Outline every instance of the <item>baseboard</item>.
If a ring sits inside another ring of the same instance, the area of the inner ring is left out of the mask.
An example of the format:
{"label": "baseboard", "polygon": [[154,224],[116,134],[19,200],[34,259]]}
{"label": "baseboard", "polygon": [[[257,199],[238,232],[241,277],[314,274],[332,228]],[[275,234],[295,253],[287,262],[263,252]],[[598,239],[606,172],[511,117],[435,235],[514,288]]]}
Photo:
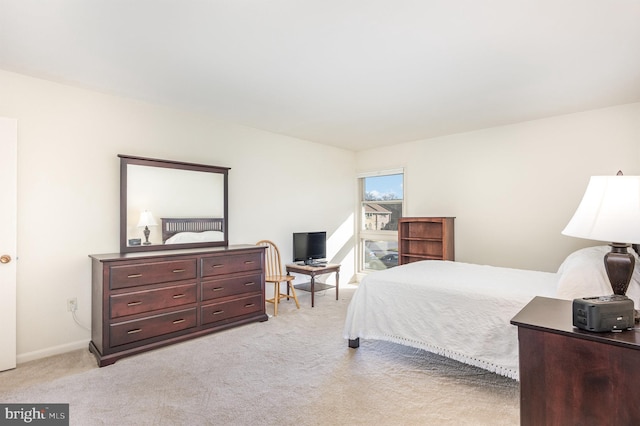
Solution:
{"label": "baseboard", "polygon": [[25,353],[17,355],[17,362],[18,364],[39,359],[72,351],[80,349],[87,349],[88,351],[89,340],[82,340],[66,344],[47,348],[35,351]]}

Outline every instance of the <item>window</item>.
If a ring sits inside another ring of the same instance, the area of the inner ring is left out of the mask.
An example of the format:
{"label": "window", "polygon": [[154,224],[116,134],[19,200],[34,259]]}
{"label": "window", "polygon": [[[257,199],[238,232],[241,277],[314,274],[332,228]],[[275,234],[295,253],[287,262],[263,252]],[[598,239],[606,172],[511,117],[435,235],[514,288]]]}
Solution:
{"label": "window", "polygon": [[404,173],[402,169],[382,172],[363,174],[359,176],[360,198],[360,216],[359,235],[360,271],[386,269],[398,265],[398,221],[403,212]]}

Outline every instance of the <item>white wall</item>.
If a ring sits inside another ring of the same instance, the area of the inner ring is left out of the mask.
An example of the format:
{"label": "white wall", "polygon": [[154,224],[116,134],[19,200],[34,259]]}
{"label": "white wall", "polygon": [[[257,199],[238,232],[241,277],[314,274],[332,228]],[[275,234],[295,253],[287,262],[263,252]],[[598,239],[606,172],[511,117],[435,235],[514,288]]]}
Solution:
{"label": "white wall", "polygon": [[364,151],[357,154],[358,172],[406,166],[405,197],[407,216],[455,216],[456,259],[460,261],[518,268],[555,271],[567,254],[577,248],[600,243],[560,235],[561,231],[571,218],[581,199],[591,175],[612,175],[621,170],[627,175],[640,175],[640,104],[632,104],[528,122]]}
{"label": "white wall", "polygon": [[217,121],[210,117],[54,83],[0,70],[0,116],[18,118],[18,363],[88,345],[90,333],[75,324],[66,307],[67,298],[77,297],[79,322],[90,327],[90,254],[118,252],[119,242],[119,153],[231,167],[230,180],[229,230],[231,244],[253,243],[264,238],[272,239],[282,248],[284,259],[291,259],[291,234],[296,231],[327,230],[329,238],[328,253],[332,260],[342,263],[341,276],[345,283],[353,274],[353,212],[355,188],[355,155],[351,152]]}

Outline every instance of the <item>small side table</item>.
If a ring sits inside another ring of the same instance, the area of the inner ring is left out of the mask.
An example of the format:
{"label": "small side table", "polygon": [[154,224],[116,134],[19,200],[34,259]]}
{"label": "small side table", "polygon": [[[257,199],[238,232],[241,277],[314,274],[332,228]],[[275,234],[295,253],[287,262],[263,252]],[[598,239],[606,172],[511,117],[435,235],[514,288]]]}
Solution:
{"label": "small side table", "polygon": [[[290,264],[286,264],[286,274],[296,273],[310,276],[310,283],[309,290],[311,293],[311,307],[314,307],[314,294],[316,290],[315,276],[335,272],[336,274],[336,283],[335,287],[336,291],[336,301],[339,297],[339,276],[340,264],[328,264],[325,266],[316,267],[308,265]],[[323,283],[317,283],[318,287],[318,290],[322,290],[333,287]],[[306,291],[307,289],[305,283],[293,286],[297,289],[299,288]]]}
{"label": "small side table", "polygon": [[640,329],[626,331],[597,333],[581,330],[572,326],[572,301],[540,297],[536,297],[510,321],[518,327],[520,378],[520,409],[522,426],[547,425],[636,425],[640,419],[640,406],[637,401],[638,385],[640,381]]}

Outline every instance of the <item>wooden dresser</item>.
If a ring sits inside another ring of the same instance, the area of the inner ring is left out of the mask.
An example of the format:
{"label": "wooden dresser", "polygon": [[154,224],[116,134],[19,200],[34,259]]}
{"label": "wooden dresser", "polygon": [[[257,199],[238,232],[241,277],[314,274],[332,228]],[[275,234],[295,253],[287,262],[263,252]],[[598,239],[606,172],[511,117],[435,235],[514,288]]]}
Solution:
{"label": "wooden dresser", "polygon": [[251,245],[232,246],[200,249],[188,249],[157,252],[147,252],[92,255],[92,340],[88,349],[96,356],[100,367],[116,362],[120,358],[251,322],[268,320],[265,310],[264,248]]}
{"label": "wooden dresser", "polygon": [[455,256],[454,247],[454,217],[404,217],[399,219],[398,228],[398,239],[399,263],[400,265],[422,260],[454,260]]}

